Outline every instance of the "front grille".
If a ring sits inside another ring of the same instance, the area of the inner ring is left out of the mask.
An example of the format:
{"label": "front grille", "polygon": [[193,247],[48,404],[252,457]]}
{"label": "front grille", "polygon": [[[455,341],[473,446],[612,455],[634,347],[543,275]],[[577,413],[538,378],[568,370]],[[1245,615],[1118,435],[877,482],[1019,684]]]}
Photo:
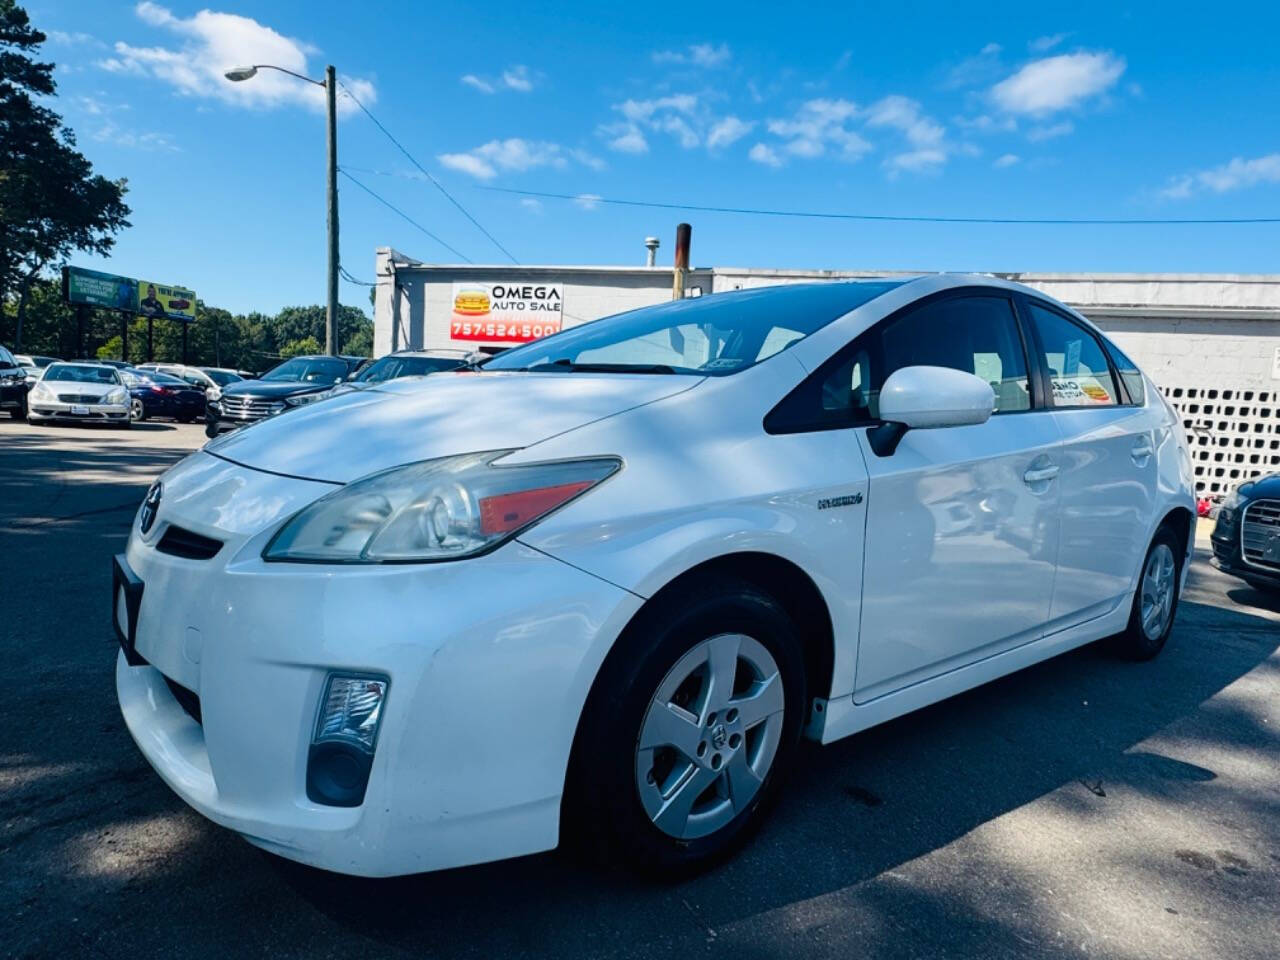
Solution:
{"label": "front grille", "polygon": [[198,724],[202,725],[202,716],[199,696],[194,692],[184,687],[165,676],[165,682],[175,699],[185,712]]}
{"label": "front grille", "polygon": [[59,402],[73,404],[96,404],[104,401],[104,397],[97,395],[75,394],[58,394]]}
{"label": "front grille", "polygon": [[1248,504],[1243,513],[1241,528],[1241,554],[1246,562],[1256,566],[1280,570],[1280,500],[1261,499]]}
{"label": "front grille", "polygon": [[170,525],[156,547],[158,551],[175,556],[197,560],[208,560],[217,554],[223,544],[222,541],[207,537],[178,526]]}
{"label": "front grille", "polygon": [[229,419],[255,420],[270,416],[275,401],[271,401],[224,395],[220,401],[223,413]]}

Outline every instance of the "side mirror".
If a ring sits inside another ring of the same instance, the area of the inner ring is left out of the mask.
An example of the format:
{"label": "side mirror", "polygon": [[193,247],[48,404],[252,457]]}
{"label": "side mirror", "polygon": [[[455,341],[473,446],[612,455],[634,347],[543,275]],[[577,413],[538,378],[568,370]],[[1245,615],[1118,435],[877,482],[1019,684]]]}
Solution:
{"label": "side mirror", "polygon": [[881,457],[892,455],[907,430],[975,425],[987,422],[995,409],[995,396],[990,384],[975,375],[954,369],[930,366],[912,366],[898,369],[885,382],[879,394],[879,413],[883,424],[869,431],[869,440],[874,452]]}

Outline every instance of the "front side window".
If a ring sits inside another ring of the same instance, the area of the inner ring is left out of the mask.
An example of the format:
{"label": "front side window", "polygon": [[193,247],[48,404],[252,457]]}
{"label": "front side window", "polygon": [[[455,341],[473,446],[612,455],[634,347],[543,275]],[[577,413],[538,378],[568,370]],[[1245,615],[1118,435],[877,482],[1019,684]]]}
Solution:
{"label": "front side window", "polygon": [[1097,338],[1083,327],[1056,312],[1029,301],[1029,312],[1039,334],[1043,350],[1043,359],[1048,368],[1052,386],[1053,406],[1064,408],[1116,405],[1119,401],[1119,394],[1106,357]]}
{"label": "front side window", "polygon": [[761,288],[675,301],[594,321],[508,351],[483,364],[482,371],[572,372],[576,370],[727,376],[747,368],[783,350],[854,309],[900,285],[898,281],[863,281],[805,285],[782,292],[774,288]]}
{"label": "front side window", "polygon": [[459,368],[464,365],[464,361],[450,358],[401,356],[389,355],[376,361],[356,376],[355,381],[366,383],[380,383],[403,377],[425,375]]}
{"label": "front side window", "polygon": [[772,432],[792,432],[805,429],[823,429],[874,423],[879,419],[878,397],[886,379],[899,368],[923,365],[945,367],[974,374],[990,384],[995,395],[997,413],[1030,409],[1031,401],[1026,360],[1011,301],[1003,296],[978,295],[948,297],[930,302],[878,324],[837,353],[771,412],[764,425]]}

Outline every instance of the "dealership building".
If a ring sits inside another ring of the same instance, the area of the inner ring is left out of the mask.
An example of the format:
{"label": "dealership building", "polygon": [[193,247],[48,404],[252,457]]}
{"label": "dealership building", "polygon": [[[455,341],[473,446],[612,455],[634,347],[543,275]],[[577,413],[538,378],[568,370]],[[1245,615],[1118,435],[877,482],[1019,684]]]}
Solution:
{"label": "dealership building", "polygon": [[[1079,310],[1105,332],[1148,373],[1182,415],[1191,445],[1198,487],[1204,495],[1219,495],[1245,479],[1280,468],[1280,275],[996,273],[1000,277],[1033,287]],[[660,266],[526,266],[426,264],[387,248],[378,248],[376,268],[375,355],[406,349],[464,348],[491,351],[615,313],[672,299],[673,269]],[[776,284],[912,274],[889,271],[844,271],[703,267],[686,271],[685,290],[690,297]]]}

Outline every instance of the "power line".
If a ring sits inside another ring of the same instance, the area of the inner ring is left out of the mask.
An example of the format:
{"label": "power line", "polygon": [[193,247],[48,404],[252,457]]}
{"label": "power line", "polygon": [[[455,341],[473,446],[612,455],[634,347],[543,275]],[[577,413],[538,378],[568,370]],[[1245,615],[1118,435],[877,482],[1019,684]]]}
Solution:
{"label": "power line", "polygon": [[393,204],[369,188],[350,174],[345,168],[338,168],[341,174],[361,189],[442,246],[467,263],[473,263],[473,261],[402,211]]}
{"label": "power line", "polygon": [[506,256],[515,264],[520,263],[464,206],[424,167],[415,158],[360,101],[345,85],[340,83],[344,91],[361,110],[378,128],[433,185],[482,233]]}
{"label": "power line", "polygon": [[591,195],[577,195],[478,185],[475,189],[540,198],[579,201],[588,199],[593,203],[689,211],[761,216],[861,221],[968,224],[1030,225],[1210,225],[1233,224],[1280,224],[1280,217],[1240,218],[1017,218],[884,215],[814,211],[747,208],[608,198]]}
{"label": "power line", "polygon": [[339,264],[339,271],[343,279],[354,285],[369,287],[377,287],[376,282],[363,281],[355,277],[344,267]]}

